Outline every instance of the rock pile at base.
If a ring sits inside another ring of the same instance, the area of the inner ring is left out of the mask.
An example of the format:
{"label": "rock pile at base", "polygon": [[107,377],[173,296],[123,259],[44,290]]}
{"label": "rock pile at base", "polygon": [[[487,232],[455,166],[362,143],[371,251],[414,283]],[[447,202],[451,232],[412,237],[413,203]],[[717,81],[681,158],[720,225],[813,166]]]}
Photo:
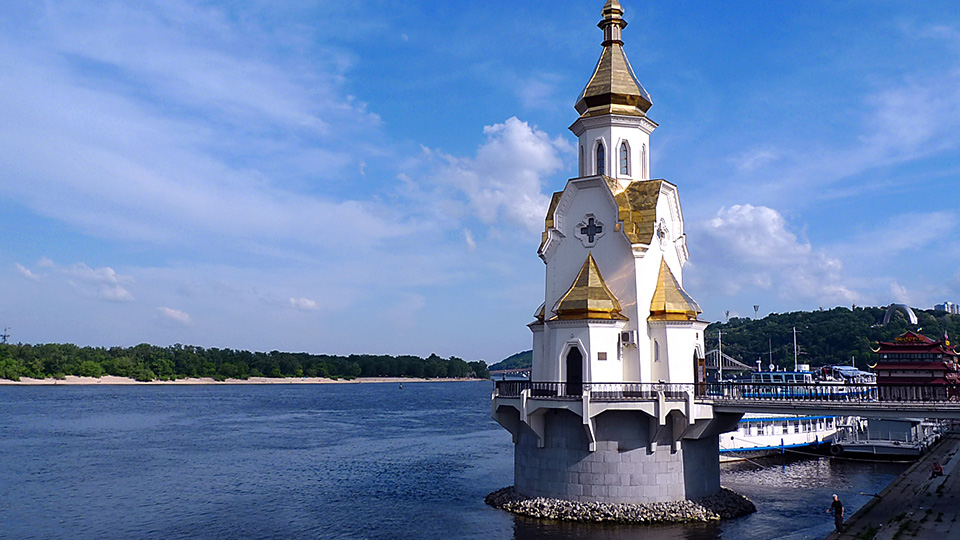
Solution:
{"label": "rock pile at base", "polygon": [[485,499],[486,504],[520,515],[543,519],[586,522],[609,522],[650,524],[661,523],[705,522],[742,516],[756,511],[755,505],[748,499],[726,488],[714,495],[693,501],[688,500],[673,502],[643,504],[639,503],[622,503],[578,502],[538,497],[532,498],[521,495],[511,486],[489,494]]}

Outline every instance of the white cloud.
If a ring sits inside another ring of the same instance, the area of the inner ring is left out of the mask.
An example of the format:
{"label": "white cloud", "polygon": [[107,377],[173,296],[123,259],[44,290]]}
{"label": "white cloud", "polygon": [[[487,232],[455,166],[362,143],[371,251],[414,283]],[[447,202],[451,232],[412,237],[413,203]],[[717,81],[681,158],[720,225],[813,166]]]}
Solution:
{"label": "white cloud", "polygon": [[491,125],[484,128],[487,139],[473,158],[458,158],[450,156],[440,156],[447,161],[436,176],[438,184],[453,188],[466,197],[466,201],[478,219],[487,224],[493,224],[505,220],[533,231],[540,230],[549,198],[543,191],[544,177],[558,172],[563,166],[562,153],[573,154],[570,145],[563,139],[552,139],[545,133],[516,118],[512,117],[502,124]]}
{"label": "white cloud", "polygon": [[780,157],[780,152],[772,148],[760,148],[746,151],[728,159],[741,171],[751,171],[765,166],[776,160]]}
{"label": "white cloud", "polygon": [[30,270],[19,263],[15,263],[15,266],[22,276],[31,281],[37,282],[41,279]]}
{"label": "white cloud", "polygon": [[67,282],[78,292],[82,294],[116,302],[129,302],[134,300],[133,296],[125,286],[135,282],[131,276],[118,274],[111,267],[105,267],[94,269],[81,262],[69,267],[57,267],[59,273],[68,277]]}
{"label": "white cloud", "polygon": [[773,293],[782,301],[825,305],[848,304],[859,301],[860,293],[848,287],[844,281],[841,262],[812,247],[809,242],[802,241],[791,231],[782,215],[772,208],[748,205],[736,205],[729,208],[721,208],[712,220],[694,226],[695,232],[691,237],[694,264],[690,268],[693,281],[699,290],[717,291],[730,296],[753,290],[759,295],[760,291]]}
{"label": "white cloud", "polygon": [[900,303],[910,305],[913,300],[912,296],[906,287],[896,282],[891,283],[889,292],[895,303]]}
{"label": "white cloud", "polygon": [[308,311],[313,311],[318,309],[318,303],[314,300],[303,297],[299,298],[289,298],[289,304],[294,307],[301,310]]}
{"label": "white cloud", "polygon": [[[343,52],[317,44],[311,54],[287,56],[270,49],[283,46],[260,35],[281,30],[238,23],[220,8],[199,8],[173,0],[155,4],[64,2],[37,9],[26,8],[17,32],[0,33],[0,94],[0,163],[16,173],[16,181],[0,183],[0,195],[96,236],[202,246],[211,237],[243,250],[257,240],[326,246],[369,245],[410,231],[389,205],[324,195],[321,180],[353,175],[362,167],[357,156],[373,145],[383,154],[378,117],[343,91],[343,76],[351,64]],[[336,235],[326,233],[346,222]]]}
{"label": "white cloud", "polygon": [[463,232],[465,241],[469,250],[472,251],[476,250],[477,245],[475,240],[474,240],[472,232],[468,229],[464,229]]}
{"label": "white cloud", "polygon": [[166,318],[187,326],[192,322],[191,318],[189,314],[180,310],[167,307],[158,307],[157,310]]}
{"label": "white cloud", "polygon": [[552,109],[570,105],[568,96],[559,97],[556,91],[562,81],[561,77],[555,74],[547,74],[541,73],[520,81],[516,86],[522,105],[529,109]]}

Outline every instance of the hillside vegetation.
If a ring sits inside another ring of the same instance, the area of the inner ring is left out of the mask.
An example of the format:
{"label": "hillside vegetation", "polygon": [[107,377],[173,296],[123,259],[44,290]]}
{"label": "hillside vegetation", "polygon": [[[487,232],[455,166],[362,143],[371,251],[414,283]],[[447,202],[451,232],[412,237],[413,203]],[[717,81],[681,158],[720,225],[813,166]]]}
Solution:
{"label": "hillside vegetation", "polygon": [[[908,330],[918,330],[909,324],[904,315],[898,311],[888,326],[880,327],[887,308],[873,307],[857,307],[853,309],[839,307],[829,310],[772,314],[760,319],[734,318],[725,323],[710,323],[704,335],[707,350],[717,349],[718,333],[722,332],[724,353],[754,367],[760,358],[765,370],[771,359],[777,367],[792,369],[794,360],[793,327],[797,328],[798,361],[813,366],[856,363],[861,369],[874,362],[872,350],[878,341],[888,341]],[[960,316],[939,311],[915,309],[921,333],[933,339],[941,339],[946,331],[955,345],[960,337]],[[491,366],[491,370],[529,367],[532,360],[532,351],[523,351]]]}
{"label": "hillside vegetation", "polygon": [[456,357],[444,359],[434,354],[426,358],[413,356],[361,355],[340,356],[272,351],[268,353],[177,345],[166,347],[143,344],[132,347],[95,348],[66,344],[0,344],[0,378],[18,380],[22,377],[39,378],[53,377],[61,379],[67,375],[98,377],[105,375],[128,377],[141,381],[207,377],[222,381],[228,378],[247,379],[251,377],[315,377],[352,379],[358,377],[414,377],[418,378],[467,377],[489,378],[486,364],[481,361],[467,362]]}
{"label": "hillside vegetation", "polygon": [[515,354],[489,367],[489,371],[501,370],[505,370],[526,368],[530,367],[532,363],[532,350],[527,350]]}
{"label": "hillside vegetation", "polygon": [[951,337],[951,344],[960,334],[960,316],[934,311],[915,310],[919,323],[918,327],[911,326],[899,310],[887,327],[880,326],[887,308],[876,307],[857,307],[853,309],[839,307],[830,310],[771,314],[761,319],[735,318],[726,323],[713,323],[707,329],[705,335],[707,350],[716,349],[718,341],[718,332],[722,332],[723,352],[752,366],[760,358],[765,369],[769,362],[771,348],[773,363],[779,367],[792,369],[794,360],[793,327],[797,328],[798,362],[813,365],[850,364],[852,360],[862,369],[876,360],[873,351],[879,341],[889,341],[908,330],[916,330],[933,339],[942,339],[945,330]]}

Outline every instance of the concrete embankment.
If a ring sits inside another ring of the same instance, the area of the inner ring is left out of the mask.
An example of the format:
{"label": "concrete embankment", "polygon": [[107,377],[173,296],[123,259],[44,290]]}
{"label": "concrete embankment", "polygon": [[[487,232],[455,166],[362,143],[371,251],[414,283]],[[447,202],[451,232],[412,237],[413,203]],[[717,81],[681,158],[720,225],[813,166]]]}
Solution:
{"label": "concrete embankment", "polygon": [[[918,538],[946,539],[951,538],[960,538],[960,524],[957,520],[960,513],[960,458],[957,454],[960,449],[960,433],[947,433],[939,443],[920,460],[909,468],[871,501],[846,520],[843,532],[830,534],[826,540],[870,539],[883,540]],[[931,477],[935,461],[943,468],[943,476]]]}

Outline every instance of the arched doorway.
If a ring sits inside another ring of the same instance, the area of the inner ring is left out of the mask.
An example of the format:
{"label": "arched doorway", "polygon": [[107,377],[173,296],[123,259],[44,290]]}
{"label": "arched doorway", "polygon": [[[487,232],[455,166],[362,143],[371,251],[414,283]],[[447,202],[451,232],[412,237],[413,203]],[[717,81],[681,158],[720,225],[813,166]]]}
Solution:
{"label": "arched doorway", "polygon": [[572,347],[568,352],[566,356],[566,368],[567,374],[565,394],[575,396],[582,395],[583,375],[583,356],[578,347]]}
{"label": "arched doorway", "polygon": [[705,359],[701,354],[698,347],[694,352],[693,357],[695,385],[695,395],[700,396],[706,396],[706,376],[707,372]]}

